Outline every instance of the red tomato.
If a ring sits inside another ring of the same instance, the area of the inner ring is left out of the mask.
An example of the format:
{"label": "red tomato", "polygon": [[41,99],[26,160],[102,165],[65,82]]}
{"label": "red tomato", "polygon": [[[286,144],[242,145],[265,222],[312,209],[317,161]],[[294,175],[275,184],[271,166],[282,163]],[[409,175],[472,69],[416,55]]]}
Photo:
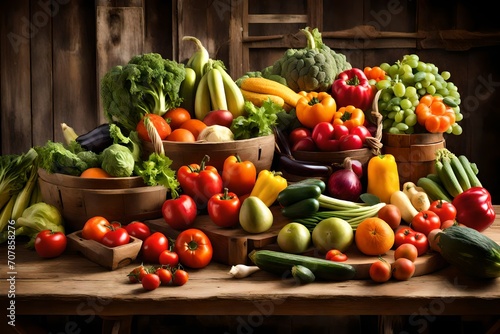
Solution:
{"label": "red tomato", "polygon": [[144,266],[140,265],[132,270],[127,276],[128,276],[130,282],[133,283],[137,283],[141,281],[142,279],[148,272]]}
{"label": "red tomato", "polygon": [[101,216],[94,216],[86,221],[82,230],[82,236],[84,239],[93,240],[100,242],[108,231],[110,231],[111,223],[105,218]]}
{"label": "red tomato", "polygon": [[174,252],[167,249],[167,250],[162,251],[159,256],[159,263],[164,266],[168,266],[171,268],[173,268],[177,266],[179,262],[179,258],[178,254]]}
{"label": "red tomato", "polygon": [[412,261],[414,263],[418,256],[418,250],[415,245],[409,243],[405,243],[400,245],[399,245],[394,252],[394,259],[396,260],[399,258],[406,258]]}
{"label": "red tomato", "polygon": [[391,204],[387,204],[379,210],[377,214],[378,218],[379,218],[385,221],[393,230],[397,229],[400,225],[401,221],[401,212],[399,208],[395,205]]}
{"label": "red tomato", "polygon": [[328,261],[329,260],[337,262],[342,262],[347,261],[348,258],[347,255],[336,249],[332,249],[327,252],[325,257]]}
{"label": "red tomato", "polygon": [[410,260],[406,258],[398,258],[392,265],[392,275],[395,279],[400,280],[406,280],[410,279],[413,275],[415,271],[415,263]]}
{"label": "red tomato", "polygon": [[449,220],[455,220],[457,213],[457,211],[455,207],[452,203],[441,200],[437,200],[432,202],[431,202],[430,206],[428,210],[435,212],[439,217],[441,222],[443,222]]}
{"label": "red tomato", "polygon": [[174,285],[179,286],[186,284],[189,279],[189,275],[185,270],[181,269],[176,269],[173,273],[172,282]]}
{"label": "red tomato", "polygon": [[171,282],[172,278],[172,273],[169,269],[161,267],[160,266],[157,270],[156,268],[155,274],[159,277],[161,284],[166,285],[167,285]]}
{"label": "red tomato", "polygon": [[288,137],[290,145],[290,147],[292,147],[301,139],[311,137],[311,130],[305,127],[299,127],[294,129],[290,132],[290,133]]}
{"label": "red tomato", "polygon": [[365,143],[367,137],[372,137],[372,135],[368,129],[364,126],[363,125],[359,125],[352,128],[350,132],[351,134],[355,134],[359,136],[361,139],[363,143]]}
{"label": "red tomato", "polygon": [[339,139],[339,147],[340,151],[359,149],[363,148],[363,143],[360,137],[356,134],[349,134],[344,136]]}
{"label": "red tomato", "polygon": [[38,233],[35,239],[35,244],[34,246],[37,253],[40,257],[47,258],[52,258],[60,256],[65,250],[67,245],[67,240],[66,235],[62,232],[53,232],[50,230],[43,230]]}
{"label": "red tomato", "polygon": [[311,137],[306,137],[299,140],[293,145],[291,150],[294,152],[297,151],[310,151],[312,152],[317,151],[317,147],[314,141]]}
{"label": "red tomato", "polygon": [[441,227],[441,222],[438,215],[434,212],[429,210],[423,210],[413,217],[410,225],[415,231],[423,233],[427,236],[432,230]]}
{"label": "red tomato", "polygon": [[138,123],[136,127],[136,130],[140,139],[144,141],[148,141],[151,142],[147,129],[144,122],[144,118],[148,118],[152,123],[159,135],[163,141],[172,131],[172,130],[166,119],[161,116],[155,114],[149,113],[144,116]]}
{"label": "red tomato", "polygon": [[125,226],[124,227],[131,236],[135,237],[144,241],[147,237],[151,235],[150,227],[142,222],[137,221],[133,221]]}
{"label": "red tomato", "polygon": [[155,273],[147,273],[143,278],[141,281],[142,285],[144,289],[149,291],[154,290],[160,286],[161,280],[160,282],[160,277]]}
{"label": "red tomato", "polygon": [[347,135],[351,132],[349,132],[349,128],[343,124],[336,124],[333,126],[334,130],[334,138],[338,140],[339,139],[343,137],[345,135]]}
{"label": "red tomato", "polygon": [[425,234],[418,232],[414,231],[411,227],[402,226],[396,230],[395,235],[394,247],[395,249],[401,245],[405,243],[410,243],[416,246],[418,253],[418,257],[424,254],[428,251],[429,247],[428,240]]}
{"label": "red tomato", "polygon": [[388,281],[391,277],[392,273],[391,266],[387,261],[383,260],[377,260],[371,264],[369,270],[369,275],[372,280],[378,283],[382,283]]}
{"label": "red tomato", "polygon": [[108,247],[115,247],[123,245],[128,244],[130,240],[130,237],[126,229],[121,227],[120,228],[116,228],[112,227],[104,236],[102,240],[101,241],[102,244]]}
{"label": "red tomato", "polygon": [[185,194],[183,194],[176,198],[168,199],[163,203],[162,208],[162,214],[165,221],[170,227],[177,230],[181,230],[189,228],[194,222],[197,215],[197,207],[196,203],[193,198]]}
{"label": "red tomato", "polygon": [[163,233],[159,232],[155,232],[148,237],[143,243],[142,248],[142,254],[144,262],[154,263],[158,263],[160,254],[165,250],[168,249],[169,243],[167,237]]}
{"label": "red tomato", "polygon": [[231,227],[236,226],[239,222],[239,215],[241,204],[241,202],[238,197],[234,192],[229,192],[228,188],[224,188],[224,192],[222,193],[213,195],[209,200],[207,206],[208,213],[210,218],[217,226],[224,227]]}
{"label": "red tomato", "polygon": [[207,266],[211,261],[213,253],[212,245],[206,234],[198,229],[193,228],[182,231],[175,240],[175,252],[178,254],[180,263],[188,267],[198,269]]}
{"label": "red tomato", "polygon": [[463,227],[464,225],[459,223],[455,220],[446,220],[441,223],[441,225],[440,229],[444,230],[445,229],[452,226],[461,226]]}

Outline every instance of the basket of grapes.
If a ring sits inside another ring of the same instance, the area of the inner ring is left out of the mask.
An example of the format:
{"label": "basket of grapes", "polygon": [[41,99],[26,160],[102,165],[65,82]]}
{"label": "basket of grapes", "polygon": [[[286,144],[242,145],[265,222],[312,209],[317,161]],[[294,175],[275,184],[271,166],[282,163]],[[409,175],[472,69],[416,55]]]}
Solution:
{"label": "basket of grapes", "polygon": [[382,133],[383,153],[394,155],[397,160],[401,184],[407,181],[416,182],[421,177],[434,172],[435,150],[445,147],[445,134],[459,135],[463,132],[459,123],[463,118],[460,108],[460,94],[456,85],[450,80],[451,74],[447,71],[442,71],[433,63],[424,62],[415,54],[409,54],[392,64],[383,63],[377,68],[382,74],[368,76],[379,92],[375,102],[382,117]]}

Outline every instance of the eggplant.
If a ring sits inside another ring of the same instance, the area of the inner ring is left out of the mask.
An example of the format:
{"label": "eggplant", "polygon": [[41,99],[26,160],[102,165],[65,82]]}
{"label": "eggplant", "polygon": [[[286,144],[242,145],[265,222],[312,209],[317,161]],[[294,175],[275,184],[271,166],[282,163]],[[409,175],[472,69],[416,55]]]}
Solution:
{"label": "eggplant", "polygon": [[106,148],[113,144],[113,139],[110,135],[110,127],[108,123],[105,123],[98,126],[92,130],[85,134],[78,136],[75,140],[85,149],[97,153],[101,152]]}
{"label": "eggplant", "polygon": [[279,160],[280,168],[288,173],[299,176],[314,177],[322,177],[327,178],[333,171],[331,166],[303,161],[293,159],[292,157],[281,154]]}

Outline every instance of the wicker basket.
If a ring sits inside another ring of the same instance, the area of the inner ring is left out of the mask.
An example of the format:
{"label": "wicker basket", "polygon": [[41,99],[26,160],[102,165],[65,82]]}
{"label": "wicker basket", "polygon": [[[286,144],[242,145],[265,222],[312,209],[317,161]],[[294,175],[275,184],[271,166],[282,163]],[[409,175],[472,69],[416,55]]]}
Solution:
{"label": "wicker basket", "polygon": [[141,220],[161,218],[161,208],[167,196],[167,189],[162,186],[145,186],[141,177],[107,178],[83,178],[61,174],[50,174],[39,168],[38,175],[38,180],[40,187],[43,201],[56,207],[60,211],[65,222],[67,232],[73,232],[82,229],[86,221],[93,216],[102,216],[111,221],[118,221],[122,224],[126,224],[134,220]]}

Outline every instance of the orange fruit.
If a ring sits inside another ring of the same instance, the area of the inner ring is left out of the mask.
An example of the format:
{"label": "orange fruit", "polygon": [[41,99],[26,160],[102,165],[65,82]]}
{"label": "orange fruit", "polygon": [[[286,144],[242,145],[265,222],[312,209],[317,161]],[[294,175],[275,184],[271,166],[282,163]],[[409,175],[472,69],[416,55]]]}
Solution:
{"label": "orange fruit", "polygon": [[190,131],[194,136],[197,140],[199,134],[203,129],[207,127],[207,125],[202,121],[198,119],[192,119],[188,120],[183,123],[180,128],[186,129]]}
{"label": "orange fruit", "polygon": [[166,138],[167,141],[188,142],[195,142],[196,140],[192,132],[187,129],[179,128],[174,130],[173,130],[171,134]]}
{"label": "orange fruit", "polygon": [[191,119],[191,115],[189,111],[186,109],[180,107],[169,110],[163,116],[167,121],[172,129],[173,130],[177,129],[178,128],[186,121],[190,119]]}
{"label": "orange fruit", "polygon": [[104,169],[97,167],[92,167],[83,171],[80,177],[85,178],[108,178],[112,177],[111,175],[107,173]]}
{"label": "orange fruit", "polygon": [[357,227],[355,233],[355,243],[357,247],[364,255],[375,256],[384,254],[390,250],[394,244],[395,236],[393,229],[383,220],[377,217],[364,219]]}

